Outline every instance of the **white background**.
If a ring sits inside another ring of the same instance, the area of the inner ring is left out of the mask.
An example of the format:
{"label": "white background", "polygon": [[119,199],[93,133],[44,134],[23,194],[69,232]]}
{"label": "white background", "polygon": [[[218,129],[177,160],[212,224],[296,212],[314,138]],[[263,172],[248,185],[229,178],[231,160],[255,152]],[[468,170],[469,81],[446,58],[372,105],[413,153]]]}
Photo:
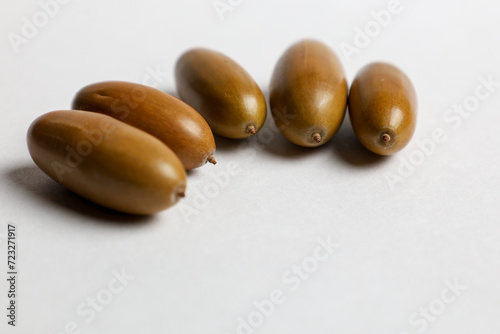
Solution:
{"label": "white background", "polygon": [[[9,33],[22,34],[23,16],[29,21],[43,9],[37,1],[2,1],[0,41],[0,206],[0,310],[1,333],[64,333],[67,323],[76,322],[81,333],[237,333],[238,317],[247,320],[257,309],[253,302],[267,300],[274,289],[282,290],[286,300],[257,326],[239,333],[307,333],[322,334],[345,333],[499,333],[500,291],[499,156],[500,86],[467,116],[452,122],[443,118],[454,105],[472,101],[481,77],[500,81],[500,7],[497,1],[401,1],[401,11],[349,60],[341,51],[342,42],[354,45],[355,32],[373,20],[371,12],[386,9],[388,1],[231,1],[235,6],[220,19],[211,0],[184,1],[74,0],[60,6],[55,15],[15,51],[8,39]],[[288,143],[275,129],[271,119],[261,135],[243,142],[217,138],[216,166],[208,165],[189,173],[187,198],[181,204],[152,217],[137,218],[106,211],[66,191],[39,171],[30,159],[24,137],[31,121],[47,111],[69,108],[75,91],[88,84],[105,80],[143,81],[153,69],[160,69],[159,89],[175,93],[173,70],[177,57],[190,47],[205,46],[225,53],[246,68],[267,95],[269,79],[279,56],[296,40],[311,36],[333,47],[343,62],[349,82],[363,65],[376,60],[390,61],[405,71],[413,81],[419,96],[419,118],[414,140],[394,157],[381,158],[369,153],[355,140],[348,118],[333,140],[319,149],[304,149]],[[18,327],[7,326],[6,231],[9,221],[18,227]],[[89,298],[104,297],[114,271],[123,271],[135,278],[90,320],[76,311]],[[320,240],[330,238],[339,242],[338,248],[303,280],[298,288],[289,282],[291,266],[310,262]],[[417,143],[430,139],[434,130],[443,129],[446,139],[425,156]],[[226,171],[231,161],[242,166],[224,185],[215,190],[212,175]],[[403,160],[419,162],[391,187],[385,176],[397,174]],[[459,284],[462,289],[450,304],[440,298],[448,282]],[[432,306],[427,320],[419,314]]]}

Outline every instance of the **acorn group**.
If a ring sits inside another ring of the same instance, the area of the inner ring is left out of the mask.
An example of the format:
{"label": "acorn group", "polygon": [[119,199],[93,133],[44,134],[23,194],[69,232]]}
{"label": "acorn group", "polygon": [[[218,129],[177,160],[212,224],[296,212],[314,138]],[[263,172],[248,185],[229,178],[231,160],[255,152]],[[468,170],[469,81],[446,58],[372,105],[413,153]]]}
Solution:
{"label": "acorn group", "polygon": [[[75,193],[105,207],[130,214],[153,214],[174,205],[186,192],[186,170],[200,167],[208,162],[216,164],[214,134],[233,139],[243,139],[255,134],[263,127],[267,114],[267,103],[262,91],[248,72],[232,59],[219,52],[200,48],[187,51],[177,61],[175,75],[179,99],[157,89],[129,82],[111,81],[92,84],[81,89],[75,96],[71,110],[54,111],[38,117],[29,128],[27,138],[29,151],[35,163],[49,176]],[[315,147],[326,144],[338,131],[345,117],[347,106],[354,133],[365,148],[379,155],[391,155],[403,149],[412,138],[416,126],[417,96],[410,79],[398,68],[386,63],[373,63],[362,68],[356,76],[349,90],[344,70],[335,53],[324,44],[315,40],[303,40],[291,46],[278,61],[271,78],[269,107],[275,124],[284,137],[294,144],[306,147]]]}

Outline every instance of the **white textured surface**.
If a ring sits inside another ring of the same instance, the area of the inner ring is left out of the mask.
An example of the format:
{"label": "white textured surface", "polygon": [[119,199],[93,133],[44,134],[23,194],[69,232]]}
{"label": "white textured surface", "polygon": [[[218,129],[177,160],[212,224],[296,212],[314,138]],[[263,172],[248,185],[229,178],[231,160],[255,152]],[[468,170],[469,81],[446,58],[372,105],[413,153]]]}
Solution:
{"label": "white textured surface", "polygon": [[[8,40],[9,32],[20,34],[24,16],[29,19],[42,8],[36,1],[18,2],[2,0],[0,54],[0,153],[0,238],[10,221],[18,226],[19,260],[19,316],[16,330],[6,325],[5,311],[0,311],[1,333],[62,333],[67,323],[75,322],[83,333],[253,333],[412,333],[495,334],[499,332],[500,292],[500,224],[499,129],[500,86],[465,119],[445,121],[446,111],[475,93],[481,77],[500,81],[500,26],[498,1],[401,1],[402,9],[380,33],[349,62],[340,50],[341,42],[352,43],[356,27],[363,28],[372,18],[370,11],[387,8],[387,1],[231,1],[236,7],[221,22],[210,1],[120,1],[74,0],[60,7],[58,13],[15,53]],[[265,92],[276,60],[289,45],[303,37],[316,37],[334,48],[342,59],[350,82],[360,67],[373,60],[389,60],[404,70],[414,82],[419,96],[419,122],[413,142],[403,151],[391,158],[378,158],[368,153],[356,141],[348,121],[330,143],[318,149],[302,149],[286,142],[270,123],[263,134],[243,144],[218,138],[217,166],[206,166],[189,174],[188,196],[182,204],[147,219],[134,219],[101,210],[62,189],[33,165],[25,144],[25,132],[33,119],[47,111],[69,108],[74,93],[86,84],[104,80],[143,81],[152,67],[166,72],[158,86],[165,91],[174,92],[173,69],[177,56],[191,46],[205,46],[224,52],[246,67]],[[101,294],[118,270],[136,277],[91,320],[76,309],[82,302]],[[390,187],[384,174],[397,174],[402,159],[418,158],[419,142],[429,138],[440,127],[447,137],[405,180]],[[319,239],[327,240],[329,235],[340,244],[296,290],[297,277],[289,271],[294,264],[310,263]],[[267,299],[275,288],[283,291],[285,300],[258,327],[237,331],[238,317],[245,319],[257,310],[253,302]],[[227,170],[233,161],[241,166],[207,203],[202,202],[196,192],[211,191],[212,174]],[[443,304],[440,297],[449,282],[467,286],[453,302]],[[0,239],[1,277],[5,274],[6,254],[5,239]],[[0,285],[0,305],[7,306],[7,283],[2,277]],[[438,315],[426,318],[418,313],[430,306]],[[192,215],[185,214],[188,207],[197,208]]]}

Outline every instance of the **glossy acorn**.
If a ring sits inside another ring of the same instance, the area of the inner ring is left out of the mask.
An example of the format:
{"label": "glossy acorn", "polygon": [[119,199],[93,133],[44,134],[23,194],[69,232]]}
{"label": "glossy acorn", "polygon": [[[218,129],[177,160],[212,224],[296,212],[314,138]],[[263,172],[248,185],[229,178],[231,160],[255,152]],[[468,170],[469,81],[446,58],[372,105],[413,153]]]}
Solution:
{"label": "glossy acorn", "polygon": [[81,89],[73,99],[72,109],[102,113],[136,127],[158,138],[176,153],[182,162],[185,169],[192,169],[202,166],[207,162],[216,163],[213,155],[215,151],[215,141],[210,127],[199,113],[191,107],[177,98],[151,87],[133,83],[117,81],[109,81],[89,85]]}
{"label": "glossy acorn", "polygon": [[273,72],[270,87],[270,107],[276,125],[283,135],[290,141],[298,145],[306,147],[313,147],[323,145],[333,137],[342,124],[346,111],[348,87],[344,71],[340,62],[335,53],[322,43],[314,40],[303,40],[291,46],[280,58]]}
{"label": "glossy acorn", "polygon": [[29,152],[36,165],[50,177],[70,190],[91,201],[108,208],[127,213],[144,215],[156,213],[173,205],[183,196],[186,188],[186,176],[182,163],[171,149],[150,134],[105,115],[81,111],[65,111],[50,112],[39,117],[31,124],[27,134],[27,140]]}
{"label": "glossy acorn", "polygon": [[260,88],[249,74],[236,62],[223,54],[210,50],[198,48],[187,51],[177,61],[175,74],[178,94],[180,98],[201,113],[210,126],[214,133],[228,138],[241,139],[252,135],[259,131],[265,122],[267,108],[265,99]]}
{"label": "glossy acorn", "polygon": [[352,84],[349,97],[349,114],[354,132],[363,145],[369,150],[380,155],[391,155],[403,149],[411,139],[416,128],[417,112],[417,97],[416,92],[409,78],[398,68],[388,63],[372,63],[361,69]]}

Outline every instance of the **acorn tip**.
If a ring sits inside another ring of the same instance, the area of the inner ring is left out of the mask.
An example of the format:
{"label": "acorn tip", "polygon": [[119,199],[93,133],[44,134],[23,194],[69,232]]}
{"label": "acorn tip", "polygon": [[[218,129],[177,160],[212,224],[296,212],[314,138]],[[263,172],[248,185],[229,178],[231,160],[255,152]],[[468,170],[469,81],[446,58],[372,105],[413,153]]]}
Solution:
{"label": "acorn tip", "polygon": [[312,137],[313,139],[316,143],[320,143],[322,140],[321,135],[318,133],[314,133]]}
{"label": "acorn tip", "polygon": [[252,134],[252,135],[256,133],[256,130],[254,125],[249,125],[246,130],[248,133]]}
{"label": "acorn tip", "polygon": [[381,135],[381,141],[384,143],[386,143],[390,141],[391,139],[390,135],[386,133],[385,133]]}
{"label": "acorn tip", "polygon": [[212,155],[208,157],[207,160],[208,162],[214,165],[218,164],[217,163],[216,159],[212,156]]}

